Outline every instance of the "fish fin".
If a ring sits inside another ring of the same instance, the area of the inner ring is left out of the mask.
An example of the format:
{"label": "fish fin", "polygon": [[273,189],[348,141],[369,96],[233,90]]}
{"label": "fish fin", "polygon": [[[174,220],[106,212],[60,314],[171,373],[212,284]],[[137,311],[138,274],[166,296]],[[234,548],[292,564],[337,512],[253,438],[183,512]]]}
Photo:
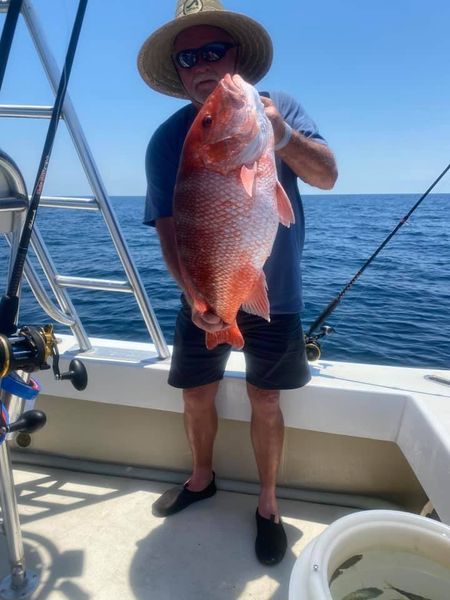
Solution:
{"label": "fish fin", "polygon": [[257,163],[255,162],[253,166],[249,169],[246,165],[242,165],[240,173],[240,178],[245,190],[250,197],[254,196],[253,195],[253,190],[255,178],[257,171]]}
{"label": "fish fin", "polygon": [[232,325],[226,329],[216,332],[212,333],[210,332],[206,332],[206,346],[209,351],[214,348],[218,345],[223,343],[228,344],[239,350],[244,346],[244,340],[240,331],[237,325],[236,320]]}
{"label": "fish fin", "polygon": [[295,224],[295,218],[291,203],[285,191],[279,181],[277,181],[276,186],[277,208],[278,208],[279,220],[285,227],[290,227],[290,224]]}
{"label": "fish fin", "polygon": [[208,312],[209,308],[206,302],[198,293],[195,288],[190,281],[189,275],[188,276],[181,260],[179,258],[179,262],[182,288],[184,289],[185,295],[188,300],[189,297],[189,304],[196,310],[201,313]]}
{"label": "fish fin", "polygon": [[193,297],[192,302],[192,308],[202,314],[208,312],[209,308],[206,302],[202,299],[197,297]]}
{"label": "fish fin", "polygon": [[270,321],[270,309],[267,292],[267,284],[265,275],[263,271],[261,271],[261,275],[255,284],[250,294],[245,303],[242,304],[241,309],[248,313],[256,315]]}
{"label": "fish fin", "polygon": [[205,300],[199,296],[192,286],[188,284],[185,279],[184,286],[186,294],[185,295],[189,297],[192,308],[202,314],[208,311],[209,307]]}

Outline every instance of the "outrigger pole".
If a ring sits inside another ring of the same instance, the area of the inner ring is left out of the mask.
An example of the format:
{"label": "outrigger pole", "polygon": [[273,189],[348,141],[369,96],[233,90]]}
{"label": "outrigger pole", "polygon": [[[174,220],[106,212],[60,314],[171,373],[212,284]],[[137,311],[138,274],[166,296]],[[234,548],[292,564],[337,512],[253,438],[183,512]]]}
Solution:
{"label": "outrigger pole", "polygon": [[[22,277],[26,258],[33,228],[47,172],[49,161],[55,138],[59,120],[61,116],[63,104],[81,28],[88,0],[80,0],[71,36],[50,122],[28,210],[11,273],[6,293],[0,300],[0,333],[6,335],[12,335],[16,330],[15,320],[16,321],[18,309],[18,291]],[[14,18],[17,23],[17,5],[19,10],[23,0],[11,0],[10,10],[14,11],[10,21],[9,29],[13,32],[15,27]],[[10,35],[8,32],[7,41]]]}
{"label": "outrigger pole", "polygon": [[397,225],[370,257],[341,291],[328,305],[310,327],[308,332],[305,335],[305,342],[309,360],[317,360],[320,356],[320,346],[317,341],[321,337],[331,332],[332,328],[326,326],[322,327],[322,333],[316,335],[312,335],[325,321],[335,309],[346,293],[396,233],[407,221],[413,213],[432,190],[450,169],[450,163],[419,199],[405,216],[401,219]]}

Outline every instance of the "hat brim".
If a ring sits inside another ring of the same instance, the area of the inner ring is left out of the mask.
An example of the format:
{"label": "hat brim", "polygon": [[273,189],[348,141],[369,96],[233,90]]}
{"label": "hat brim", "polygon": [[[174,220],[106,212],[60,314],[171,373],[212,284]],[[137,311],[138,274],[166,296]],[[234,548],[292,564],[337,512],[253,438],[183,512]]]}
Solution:
{"label": "hat brim", "polygon": [[137,62],[139,73],[147,84],[155,90],[164,94],[180,98],[188,98],[186,92],[181,83],[172,60],[173,44],[176,37],[179,33],[189,27],[197,25],[209,25],[222,28],[227,31],[239,46],[239,55],[238,70],[240,75],[251,84],[255,84],[266,74],[272,62],[273,51],[271,38],[265,29],[258,23],[245,15],[238,13],[221,10],[210,10],[179,17],[160,28],[147,38],[139,52]]}

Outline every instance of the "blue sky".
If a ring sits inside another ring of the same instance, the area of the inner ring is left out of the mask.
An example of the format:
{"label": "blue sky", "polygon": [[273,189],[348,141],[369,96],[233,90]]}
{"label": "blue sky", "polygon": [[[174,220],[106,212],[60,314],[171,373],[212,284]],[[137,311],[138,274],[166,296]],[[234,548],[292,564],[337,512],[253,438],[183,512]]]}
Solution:
{"label": "blue sky", "polygon": [[[422,193],[450,161],[450,2],[446,0],[379,0],[375,3],[364,0],[281,0],[277,2],[241,0],[227,0],[225,7],[257,18],[271,34],[275,51],[273,67],[258,88],[287,91],[298,99],[317,123],[336,155],[340,174],[334,193]],[[145,191],[144,154],[149,138],[159,123],[183,105],[182,101],[157,94],[145,85],[136,70],[136,55],[142,43],[151,32],[172,18],[176,2],[149,0],[90,0],[88,6],[69,86],[69,93],[107,189],[110,195],[143,195]],[[1,103],[52,104],[52,94],[21,19],[12,50],[0,99]],[[0,146],[14,158],[21,168],[31,191],[49,121],[0,119]],[[44,194],[89,194],[90,190],[64,126],[61,122],[56,140]],[[58,63],[62,65],[78,1],[74,0],[35,0],[34,4]],[[450,192],[450,175],[436,187],[436,192]],[[319,191],[301,184],[302,192],[311,193]],[[0,27],[6,17],[0,14]]]}

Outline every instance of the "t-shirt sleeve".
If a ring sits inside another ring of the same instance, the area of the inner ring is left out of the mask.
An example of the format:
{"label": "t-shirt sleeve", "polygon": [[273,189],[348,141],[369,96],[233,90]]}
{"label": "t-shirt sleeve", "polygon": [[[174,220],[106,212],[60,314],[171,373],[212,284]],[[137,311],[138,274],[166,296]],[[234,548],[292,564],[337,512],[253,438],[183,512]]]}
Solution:
{"label": "t-shirt sleeve", "polygon": [[145,164],[147,183],[147,191],[143,224],[154,226],[157,219],[164,217],[168,217],[172,215],[172,202],[177,170],[178,166],[179,156],[171,147],[170,142],[170,136],[163,125],[154,134],[149,143],[146,153],[145,160]]}
{"label": "t-shirt sleeve", "polygon": [[280,113],[288,124],[296,130],[307,137],[324,144],[327,144],[326,140],[319,132],[317,125],[307,113],[300,103],[288,94],[281,92],[274,92],[270,94],[270,96],[277,107]]}

